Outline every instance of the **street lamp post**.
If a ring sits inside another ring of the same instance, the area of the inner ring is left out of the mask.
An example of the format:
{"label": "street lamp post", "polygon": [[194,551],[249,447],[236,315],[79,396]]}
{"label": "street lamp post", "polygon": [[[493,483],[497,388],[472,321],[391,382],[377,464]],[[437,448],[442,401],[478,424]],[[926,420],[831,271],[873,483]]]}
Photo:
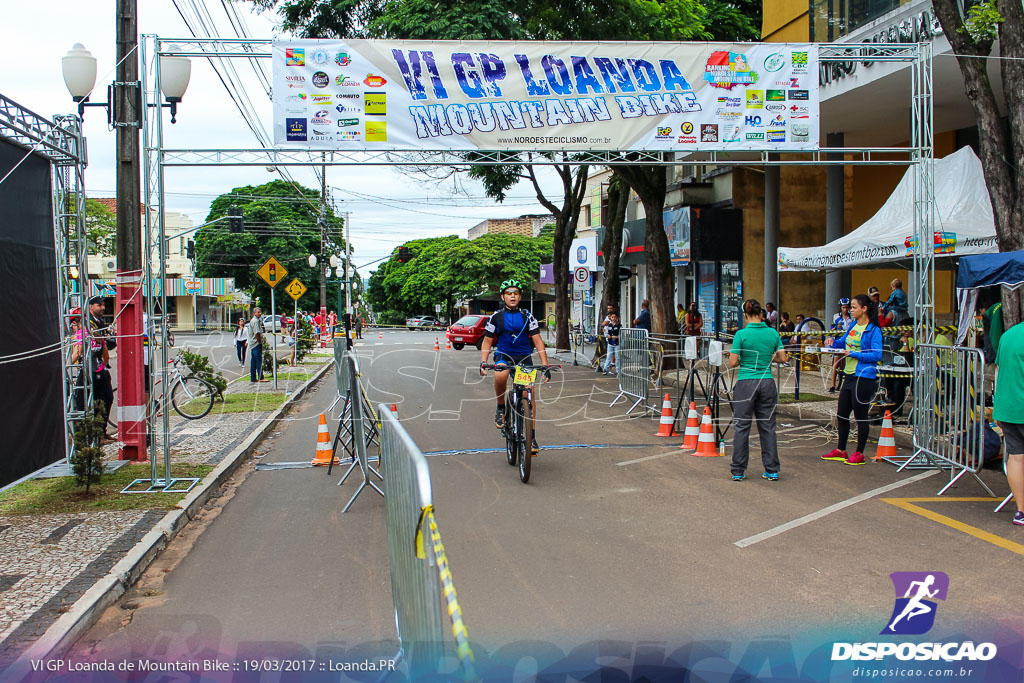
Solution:
{"label": "street lamp post", "polygon": [[[109,85],[105,102],[87,103],[96,85],[96,60],[81,43],[76,43],[62,59],[62,76],[82,119],[86,106],[100,106],[107,110],[108,124],[116,129],[116,190],[117,252],[116,334],[119,341],[118,424],[119,460],[146,461],[146,415],[143,364],[143,334],[141,200],[139,169],[139,133],[146,113],[138,108],[144,100],[139,79],[136,0],[117,0],[117,73],[115,82]],[[172,112],[172,121],[189,82],[190,61],[181,57],[163,57],[158,67],[163,71],[161,90]]]}

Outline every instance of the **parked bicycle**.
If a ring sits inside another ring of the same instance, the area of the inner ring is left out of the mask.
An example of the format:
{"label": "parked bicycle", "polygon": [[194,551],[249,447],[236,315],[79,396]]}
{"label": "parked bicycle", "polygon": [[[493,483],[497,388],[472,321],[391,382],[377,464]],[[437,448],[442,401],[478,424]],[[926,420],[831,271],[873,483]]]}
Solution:
{"label": "parked bicycle", "polygon": [[[549,370],[560,369],[561,365],[532,365],[523,364],[512,367],[512,380],[506,391],[504,427],[501,434],[506,440],[507,461],[510,466],[518,465],[520,481],[527,484],[531,475],[533,431],[535,416],[535,408],[533,398],[533,386],[537,381],[539,372]],[[507,364],[484,364],[480,367],[485,370],[510,370]]]}
{"label": "parked bicycle", "polygon": [[[171,404],[175,411],[185,419],[199,419],[207,415],[212,409],[217,392],[214,386],[206,380],[193,374],[185,375],[181,372],[184,362],[180,355],[168,362],[171,367],[168,375]],[[159,378],[154,381],[154,392],[157,392],[163,379]],[[161,401],[166,394],[161,392],[157,397],[157,403]]]}

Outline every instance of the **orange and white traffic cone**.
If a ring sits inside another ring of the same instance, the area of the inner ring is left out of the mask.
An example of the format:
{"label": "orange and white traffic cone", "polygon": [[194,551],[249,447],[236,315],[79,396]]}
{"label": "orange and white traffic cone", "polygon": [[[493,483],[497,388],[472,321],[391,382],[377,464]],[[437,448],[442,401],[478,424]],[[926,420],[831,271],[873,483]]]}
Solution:
{"label": "orange and white traffic cone", "polygon": [[382,331],[380,332],[379,333],[379,340],[383,340],[383,335]]}
{"label": "orange and white traffic cone", "polygon": [[672,409],[671,401],[669,393],[665,393],[658,431],[654,436],[661,437],[676,437],[681,435],[674,429],[674,415]]}
{"label": "orange and white traffic cone", "polygon": [[693,450],[697,448],[700,432],[700,418],[696,410],[695,402],[691,402],[689,408],[685,430],[683,445],[679,448],[687,450]]}
{"label": "orange and white traffic cone", "polygon": [[435,338],[435,344],[433,349],[434,351],[438,351],[440,350],[439,343],[439,339],[437,338]]}
{"label": "orange and white traffic cone", "polygon": [[446,338],[446,343],[445,350],[452,350],[452,348],[450,340]]}
{"label": "orange and white traffic cone", "polygon": [[691,455],[702,457],[716,457],[720,454],[716,451],[715,444],[714,430],[711,418],[711,413],[708,407],[705,407],[700,426],[700,432],[696,451]]}
{"label": "orange and white traffic cone", "polygon": [[391,405],[390,403],[390,412],[395,413],[395,416],[397,420],[398,418],[397,412],[398,413],[396,404],[392,403]]}
{"label": "orange and white traffic cone", "polygon": [[[328,429],[325,414],[321,413],[319,419],[315,456],[310,464],[317,466],[326,466],[331,464],[332,456],[332,451],[330,435]],[[340,464],[340,460],[336,456],[333,460],[334,464]]]}
{"label": "orange and white traffic cone", "polygon": [[892,411],[886,410],[882,424],[881,431],[875,456],[873,458],[874,461],[879,461],[886,457],[897,456],[891,412]]}

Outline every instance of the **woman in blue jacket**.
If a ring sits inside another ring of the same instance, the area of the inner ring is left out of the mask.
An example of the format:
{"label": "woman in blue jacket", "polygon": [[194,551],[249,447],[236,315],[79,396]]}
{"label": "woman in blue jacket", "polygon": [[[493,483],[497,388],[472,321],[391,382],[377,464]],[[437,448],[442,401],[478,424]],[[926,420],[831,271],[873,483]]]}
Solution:
{"label": "woman in blue jacket", "polygon": [[[870,427],[868,416],[869,407],[877,388],[876,367],[882,356],[882,335],[878,322],[878,305],[865,294],[858,294],[852,298],[850,312],[854,322],[839,339],[832,343],[833,347],[842,348],[845,361],[842,370],[845,376],[838,398],[837,418],[839,435],[837,448],[820,458],[824,460],[841,461],[848,465],[862,465],[866,462],[863,454]],[[846,451],[850,428],[850,415],[852,411],[858,422],[857,450],[848,456]]]}

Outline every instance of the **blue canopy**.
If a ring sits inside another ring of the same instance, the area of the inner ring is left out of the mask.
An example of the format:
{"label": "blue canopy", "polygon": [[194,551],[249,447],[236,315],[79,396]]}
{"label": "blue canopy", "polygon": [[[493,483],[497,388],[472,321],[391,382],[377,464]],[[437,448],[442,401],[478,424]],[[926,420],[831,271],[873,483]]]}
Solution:
{"label": "blue canopy", "polygon": [[957,289],[974,289],[980,287],[999,285],[1006,285],[1012,287],[1024,284],[1024,251],[1016,251],[991,254],[983,254],[960,257],[957,284]]}

